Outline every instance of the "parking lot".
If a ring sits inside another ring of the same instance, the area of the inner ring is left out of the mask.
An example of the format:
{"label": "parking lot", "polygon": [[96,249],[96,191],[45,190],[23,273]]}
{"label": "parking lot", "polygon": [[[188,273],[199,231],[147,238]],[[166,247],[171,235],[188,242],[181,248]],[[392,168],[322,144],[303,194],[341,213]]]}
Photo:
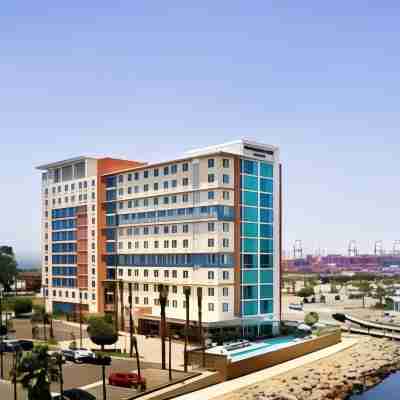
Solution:
{"label": "parking lot", "polygon": [[[83,389],[95,395],[97,399],[102,399],[102,371],[101,366],[85,364],[77,364],[68,361],[63,367],[63,371],[64,389],[77,388]],[[141,394],[138,390],[113,386],[108,385],[108,376],[113,372],[137,372],[135,359],[121,359],[113,358],[111,365],[106,367],[107,399],[114,400],[119,400]],[[153,390],[164,386],[170,383],[177,382],[194,375],[193,373],[186,373],[179,371],[172,371],[173,382],[169,381],[168,370],[160,370],[156,365],[142,362],[141,365],[141,374],[145,377],[147,385],[147,390]],[[14,361],[12,353],[4,353],[4,378],[9,380],[9,373]],[[0,386],[0,399],[12,399],[13,386],[3,382]],[[51,383],[51,391],[54,393],[60,393],[60,387],[58,382]],[[20,396],[17,398],[26,398],[26,395]],[[18,393],[22,393],[21,388],[18,388]]]}

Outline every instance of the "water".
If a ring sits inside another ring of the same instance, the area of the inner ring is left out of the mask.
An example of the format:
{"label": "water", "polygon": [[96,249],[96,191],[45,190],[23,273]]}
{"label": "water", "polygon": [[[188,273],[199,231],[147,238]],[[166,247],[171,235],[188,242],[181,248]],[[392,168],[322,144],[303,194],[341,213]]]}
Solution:
{"label": "water", "polygon": [[275,350],[279,348],[284,347],[292,343],[295,338],[291,336],[287,336],[283,337],[272,338],[258,343],[253,344],[246,349],[233,351],[229,353],[230,357],[231,357],[232,361],[236,361],[262,354]]}
{"label": "water", "polygon": [[349,400],[399,400],[400,396],[400,372],[391,375],[387,378],[381,383],[369,390],[359,395],[353,395]]}

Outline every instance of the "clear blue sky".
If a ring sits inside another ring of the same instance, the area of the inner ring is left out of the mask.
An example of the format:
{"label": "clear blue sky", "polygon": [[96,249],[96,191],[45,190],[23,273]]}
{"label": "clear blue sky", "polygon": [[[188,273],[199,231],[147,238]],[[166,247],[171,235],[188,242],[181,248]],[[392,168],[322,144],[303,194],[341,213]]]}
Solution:
{"label": "clear blue sky", "polygon": [[123,156],[128,158],[151,161],[173,157],[190,148],[246,137],[281,146],[284,169],[284,242],[288,249],[296,239],[301,239],[305,249],[327,248],[331,251],[344,251],[350,239],[357,239],[361,251],[371,250],[375,240],[384,240],[387,249],[400,235],[399,195],[400,145],[400,51],[400,4],[396,1],[304,1],[127,1],[108,0],[30,1],[4,1],[0,13],[0,66],[1,208],[0,243],[12,243],[21,258],[38,255],[40,251],[40,180],[35,165],[82,154]]}

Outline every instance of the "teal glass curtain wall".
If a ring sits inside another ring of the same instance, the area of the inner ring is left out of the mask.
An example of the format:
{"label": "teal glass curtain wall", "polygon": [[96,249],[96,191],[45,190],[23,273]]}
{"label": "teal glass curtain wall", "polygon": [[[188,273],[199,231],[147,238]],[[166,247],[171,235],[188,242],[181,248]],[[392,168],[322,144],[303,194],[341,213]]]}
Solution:
{"label": "teal glass curtain wall", "polygon": [[274,290],[273,285],[274,278],[273,263],[273,256],[274,206],[273,202],[274,184],[273,180],[274,172],[272,164],[261,161],[241,159],[240,166],[240,173],[241,191],[240,195],[241,209],[241,312],[243,317],[272,314]]}

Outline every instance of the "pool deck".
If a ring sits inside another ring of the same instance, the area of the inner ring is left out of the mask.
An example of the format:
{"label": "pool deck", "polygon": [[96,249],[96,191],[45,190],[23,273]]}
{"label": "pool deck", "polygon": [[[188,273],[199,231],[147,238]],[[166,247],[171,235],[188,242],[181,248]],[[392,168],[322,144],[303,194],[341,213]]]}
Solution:
{"label": "pool deck", "polygon": [[350,348],[360,340],[355,337],[347,336],[349,337],[343,337],[341,343],[329,347],[283,363],[272,367],[268,368],[234,379],[188,394],[178,397],[179,400],[196,400],[213,399],[227,394],[243,388],[274,377],[293,369],[301,367],[307,364],[315,362],[321,359]]}

